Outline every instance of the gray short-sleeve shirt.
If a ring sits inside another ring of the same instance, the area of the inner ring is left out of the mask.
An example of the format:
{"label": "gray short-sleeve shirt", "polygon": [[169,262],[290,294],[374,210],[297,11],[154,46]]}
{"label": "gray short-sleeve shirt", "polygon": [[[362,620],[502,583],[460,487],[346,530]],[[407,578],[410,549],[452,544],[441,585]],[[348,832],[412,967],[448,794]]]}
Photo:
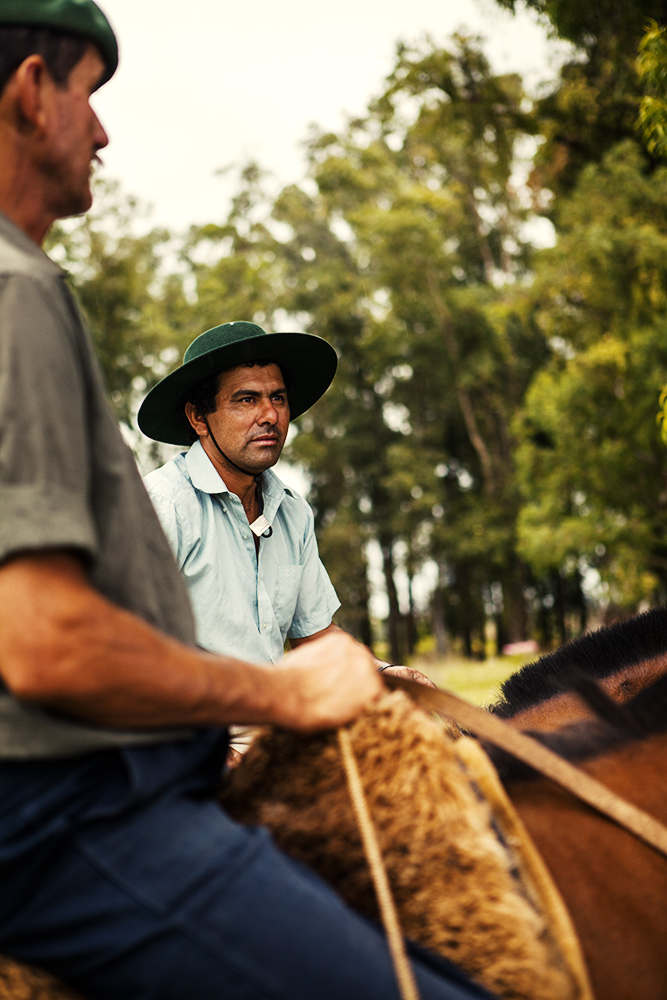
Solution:
{"label": "gray short-sleeve shirt", "polygon": [[[187,643],[194,644],[194,624],[186,590],[137,469],[106,400],[100,371],[85,327],[65,281],[64,272],[4,216],[0,215],[0,563],[23,553],[55,549],[75,550],[83,556],[89,569],[91,584],[110,601],[136,614],[159,629]],[[21,703],[0,684],[0,757],[9,758],[79,753],[121,744],[174,737],[173,731],[142,733],[103,729]]]}

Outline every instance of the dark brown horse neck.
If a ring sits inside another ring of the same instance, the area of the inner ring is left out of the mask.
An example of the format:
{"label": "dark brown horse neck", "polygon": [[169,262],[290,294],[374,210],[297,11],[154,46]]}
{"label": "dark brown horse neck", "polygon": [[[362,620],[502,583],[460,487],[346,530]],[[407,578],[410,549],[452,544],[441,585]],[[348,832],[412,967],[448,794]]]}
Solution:
{"label": "dark brown horse neck", "polygon": [[[646,1000],[664,1000],[667,988],[667,951],[663,945],[667,937],[667,859],[632,835],[546,779],[510,781],[507,790],[559,888],[578,931],[596,996],[601,1000],[624,1000],[636,996]],[[658,734],[644,741],[625,744],[580,765],[586,772],[663,823],[667,822],[667,734]]]}
{"label": "dark brown horse neck", "polygon": [[573,682],[582,676],[596,680],[615,702],[625,702],[667,673],[667,607],[660,607],[628,619],[583,635],[515,672],[501,686],[501,696],[491,710],[518,728],[529,728],[541,731],[556,729],[565,722],[580,718],[590,718],[590,712],[571,690]]}
{"label": "dark brown horse neck", "polygon": [[[555,731],[566,723],[594,719],[594,713],[575,691],[565,690],[506,716],[506,721],[518,729],[530,729],[538,731]],[[627,665],[605,676],[596,678],[598,685],[617,703],[623,704],[667,674],[667,650],[664,654]]]}

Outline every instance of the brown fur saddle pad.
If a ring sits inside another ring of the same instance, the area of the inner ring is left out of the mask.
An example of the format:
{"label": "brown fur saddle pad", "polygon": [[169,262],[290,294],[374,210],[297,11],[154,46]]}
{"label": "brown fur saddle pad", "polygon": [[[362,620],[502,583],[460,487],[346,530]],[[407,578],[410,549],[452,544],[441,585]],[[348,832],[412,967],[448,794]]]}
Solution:
{"label": "brown fur saddle pad", "polygon": [[[575,932],[558,891],[508,799],[486,754],[475,740],[452,736],[440,722],[423,713],[401,691],[384,695],[375,707],[348,728],[404,935],[447,958],[500,997],[515,1000],[593,1000]],[[356,910],[377,920],[379,916],[374,890],[349,796],[335,732],[306,737],[279,730],[265,730],[229,776],[221,796],[225,807],[238,821],[269,827],[278,846],[315,870]]]}
{"label": "brown fur saddle pad", "polygon": [[48,973],[30,966],[17,962],[10,958],[0,955],[0,1000],[82,1000],[79,994],[74,992],[58,979]]}

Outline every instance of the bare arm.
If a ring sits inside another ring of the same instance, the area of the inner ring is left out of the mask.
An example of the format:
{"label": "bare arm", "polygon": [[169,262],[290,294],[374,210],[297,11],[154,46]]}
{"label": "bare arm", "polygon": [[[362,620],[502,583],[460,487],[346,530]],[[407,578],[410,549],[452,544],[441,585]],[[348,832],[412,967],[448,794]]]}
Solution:
{"label": "bare arm", "polygon": [[354,718],[369,701],[382,689],[369,652],[347,635],[325,635],[313,648],[288,654],[280,667],[267,667],[206,653],[183,645],[106,600],[88,584],[83,566],[75,556],[62,553],[43,553],[17,558],[0,567],[0,672],[9,690],[21,699],[55,708],[101,725],[125,728],[220,725],[230,723],[272,723],[305,731],[334,726]]}

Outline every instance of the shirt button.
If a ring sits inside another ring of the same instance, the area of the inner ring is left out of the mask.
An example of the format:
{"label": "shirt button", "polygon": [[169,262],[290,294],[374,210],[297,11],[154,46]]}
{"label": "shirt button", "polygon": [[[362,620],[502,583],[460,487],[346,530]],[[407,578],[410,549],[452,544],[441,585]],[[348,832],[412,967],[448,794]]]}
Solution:
{"label": "shirt button", "polygon": [[249,538],[248,534],[245,534],[245,532],[242,536],[244,540],[247,540]]}
{"label": "shirt button", "polygon": [[268,626],[265,622],[262,626],[263,629],[266,629]]}

